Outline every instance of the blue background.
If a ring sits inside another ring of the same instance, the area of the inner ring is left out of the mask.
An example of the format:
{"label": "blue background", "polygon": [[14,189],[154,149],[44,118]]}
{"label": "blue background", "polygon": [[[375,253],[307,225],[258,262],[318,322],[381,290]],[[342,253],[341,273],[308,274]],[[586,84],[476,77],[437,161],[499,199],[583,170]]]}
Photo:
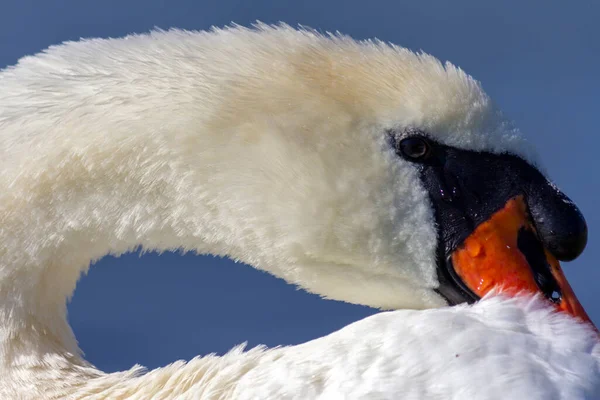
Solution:
{"label": "blue background", "polygon": [[[588,249],[579,259],[564,266],[578,296],[596,323],[600,323],[600,303],[596,295],[600,272],[595,261],[600,257],[600,238],[598,128],[600,81],[600,2],[510,1],[497,2],[429,0],[397,1],[318,0],[285,2],[276,0],[160,1],[3,0],[0,6],[0,68],[14,63],[22,56],[38,52],[49,45],[85,37],[112,37],[159,28],[203,29],[235,22],[246,26],[256,20],[302,24],[325,31],[338,30],[359,39],[375,37],[417,50],[422,49],[444,60],[450,60],[483,82],[485,89],[531,141],[535,143],[552,179],[579,205],[587,219],[590,230]],[[160,256],[153,254],[103,258],[79,284],[69,310],[71,323],[88,359],[107,372],[131,367],[135,362],[151,367],[212,352],[222,353],[238,343],[277,345],[298,343],[316,338],[377,311],[373,309],[318,299],[257,270],[222,259],[170,253]]]}

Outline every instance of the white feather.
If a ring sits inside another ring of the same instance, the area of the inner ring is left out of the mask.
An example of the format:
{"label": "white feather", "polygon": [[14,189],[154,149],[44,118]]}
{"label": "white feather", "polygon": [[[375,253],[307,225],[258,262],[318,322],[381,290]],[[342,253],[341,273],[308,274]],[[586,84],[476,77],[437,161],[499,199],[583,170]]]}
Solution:
{"label": "white feather", "polygon": [[104,375],[83,360],[66,318],[65,303],[91,262],[109,253],[118,255],[139,247],[157,250],[178,249],[233,257],[325,297],[383,308],[429,308],[445,305],[436,292],[434,215],[415,168],[394,155],[386,140],[387,129],[414,127],[424,129],[442,143],[468,149],[515,153],[535,164],[531,149],[493,106],[477,82],[450,64],[443,65],[431,56],[376,42],[357,42],[343,36],[326,37],[310,31],[260,25],[254,29],[232,28],[210,32],[163,31],[117,39],[87,40],[55,46],[0,72],[0,398],[309,398],[500,398],[500,389],[541,399],[595,398],[600,386],[596,339],[585,326],[544,309],[542,301],[488,299],[474,306],[422,311],[400,311],[367,318],[329,336],[295,347],[244,352],[238,348],[222,358],[210,356],[176,364],[139,376],[140,370]]}

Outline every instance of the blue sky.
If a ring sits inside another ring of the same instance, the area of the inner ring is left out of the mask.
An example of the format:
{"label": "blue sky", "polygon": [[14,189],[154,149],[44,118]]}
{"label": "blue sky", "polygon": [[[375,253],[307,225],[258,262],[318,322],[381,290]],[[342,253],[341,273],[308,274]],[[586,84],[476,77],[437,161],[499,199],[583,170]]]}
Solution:
{"label": "blue sky", "polygon": [[[154,27],[203,29],[235,22],[246,26],[256,20],[306,25],[325,31],[340,31],[359,38],[377,37],[451,61],[482,81],[484,88],[538,149],[550,177],[578,204],[587,219],[590,232],[588,248],[578,260],[564,265],[569,280],[596,324],[600,324],[600,301],[596,296],[600,271],[595,260],[600,258],[600,158],[596,147],[600,143],[597,118],[600,113],[600,24],[596,23],[600,12],[599,2],[515,1],[500,2],[428,0],[405,1],[315,0],[288,2],[273,0],[213,0],[209,1],[107,0],[99,2],[72,0],[4,0],[0,17],[0,68],[15,63],[19,58],[60,42],[85,37],[116,37],[135,32],[146,32]],[[93,266],[89,274],[81,280],[69,309],[71,323],[88,359],[107,372],[128,368],[137,363],[152,367],[213,352],[222,353],[245,340],[252,346],[262,343],[272,346],[297,343],[316,338],[375,312],[368,308],[319,299],[255,269],[222,259],[169,253],[159,256],[130,254],[120,258],[106,257]]]}

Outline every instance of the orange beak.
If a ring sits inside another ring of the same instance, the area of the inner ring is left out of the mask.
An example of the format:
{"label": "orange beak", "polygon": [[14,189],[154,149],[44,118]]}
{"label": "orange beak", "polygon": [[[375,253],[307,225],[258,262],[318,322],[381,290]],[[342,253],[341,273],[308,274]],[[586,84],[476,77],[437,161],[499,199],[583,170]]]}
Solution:
{"label": "orange beak", "polygon": [[523,196],[517,196],[509,201],[487,221],[479,225],[451,256],[454,269],[465,285],[475,294],[481,298],[494,288],[502,288],[504,292],[513,295],[524,292],[535,294],[541,292],[554,304],[556,308],[593,325],[589,317],[575,295],[566,278],[558,261],[542,246],[527,210]]}

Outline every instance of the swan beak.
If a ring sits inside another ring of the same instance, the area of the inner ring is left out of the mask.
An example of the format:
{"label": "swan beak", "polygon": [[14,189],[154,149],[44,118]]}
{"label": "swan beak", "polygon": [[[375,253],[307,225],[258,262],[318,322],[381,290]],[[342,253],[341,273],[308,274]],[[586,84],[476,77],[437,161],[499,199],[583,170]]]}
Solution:
{"label": "swan beak", "polygon": [[455,272],[466,286],[476,295],[481,298],[494,288],[502,288],[503,292],[512,295],[527,292],[534,294],[541,293],[558,309],[593,325],[590,319],[574,293],[565,276],[558,261],[543,245],[532,222],[523,196],[519,195],[509,200],[504,207],[495,213],[486,221],[480,224],[451,255],[452,264]]}

